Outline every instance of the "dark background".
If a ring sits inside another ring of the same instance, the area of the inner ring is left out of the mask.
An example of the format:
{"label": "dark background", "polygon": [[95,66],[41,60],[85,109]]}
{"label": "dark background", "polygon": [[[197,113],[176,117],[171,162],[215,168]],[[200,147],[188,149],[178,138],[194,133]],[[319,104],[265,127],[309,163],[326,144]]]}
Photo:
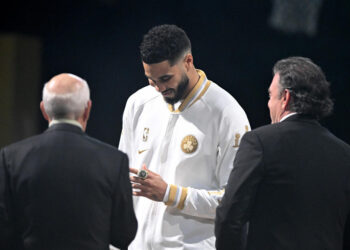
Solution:
{"label": "dark background", "polygon": [[[122,113],[128,96],[147,84],[141,63],[138,48],[144,34],[153,26],[166,23],[176,24],[186,31],[192,43],[195,66],[205,71],[209,78],[220,85],[234,96],[245,110],[253,128],[270,123],[267,101],[267,90],[272,78],[272,66],[279,59],[290,56],[304,56],[309,57],[322,68],[330,82],[335,105],[334,114],[321,122],[331,131],[350,144],[349,120],[350,108],[348,100],[349,96],[350,22],[350,0],[323,0],[317,22],[317,32],[312,36],[302,32],[288,33],[272,28],[269,24],[273,2],[265,0],[241,1],[158,1],[74,0],[52,0],[48,1],[12,1],[8,7],[1,6],[0,33],[18,33],[39,37],[42,42],[42,77],[38,90],[40,96],[42,87],[53,75],[64,72],[73,73],[87,80],[90,86],[93,108],[87,131],[91,135],[110,144],[117,145],[121,129]],[[47,124],[38,113],[39,126],[38,131],[44,130]]]}

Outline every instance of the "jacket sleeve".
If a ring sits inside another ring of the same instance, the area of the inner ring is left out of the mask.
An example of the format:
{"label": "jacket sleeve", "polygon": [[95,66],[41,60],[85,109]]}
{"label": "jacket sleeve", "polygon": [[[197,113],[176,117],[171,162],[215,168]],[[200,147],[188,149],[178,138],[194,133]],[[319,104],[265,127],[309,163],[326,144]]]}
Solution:
{"label": "jacket sleeve", "polygon": [[133,166],[132,158],[133,158],[131,154],[133,148],[133,136],[132,123],[133,111],[132,98],[130,97],[127,102],[123,113],[122,127],[122,131],[120,137],[118,148],[121,151],[127,154],[129,158],[129,166]]}
{"label": "jacket sleeve", "polygon": [[0,152],[0,249],[10,249],[11,244],[13,237],[14,226],[12,221],[12,217],[10,193],[10,188],[7,169],[5,158],[5,153],[3,149]]}
{"label": "jacket sleeve", "polygon": [[229,249],[243,249],[243,242],[242,238],[244,226],[249,219],[254,202],[257,189],[263,177],[264,172],[263,167],[263,152],[261,144],[257,136],[252,132],[248,132],[243,138],[234,163],[234,167],[230,175],[226,189],[226,192],[221,203],[218,207],[216,213],[215,229],[216,241],[216,247],[218,250]]}
{"label": "jacket sleeve", "polygon": [[134,212],[130,181],[129,176],[128,157],[124,154],[122,154],[122,159],[120,167],[120,173],[117,185],[115,187],[113,198],[111,229],[111,243],[112,245],[121,249],[126,249],[127,247],[135,237],[137,229],[137,222],[136,217]]}
{"label": "jacket sleeve", "polygon": [[191,187],[182,187],[174,185],[170,185],[169,192],[169,198],[165,204],[171,206],[176,207],[181,210],[181,213],[202,218],[210,219],[214,219],[217,206],[219,205],[224,194],[229,174],[231,172],[238,147],[243,134],[250,130],[249,122],[245,113],[238,103],[236,108],[228,107],[223,111],[222,116],[218,130],[212,136],[218,137],[217,150],[216,155],[212,155],[216,158],[216,166],[212,166],[215,171],[215,179],[218,184],[218,188],[213,190],[202,189],[198,189]]}

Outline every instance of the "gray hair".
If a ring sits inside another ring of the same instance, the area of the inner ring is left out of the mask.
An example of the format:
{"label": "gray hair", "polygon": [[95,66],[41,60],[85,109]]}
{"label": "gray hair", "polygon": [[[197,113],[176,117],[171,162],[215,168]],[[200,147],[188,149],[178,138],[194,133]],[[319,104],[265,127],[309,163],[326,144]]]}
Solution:
{"label": "gray hair", "polygon": [[75,90],[75,91],[63,94],[53,93],[48,90],[47,85],[48,83],[45,84],[43,90],[42,98],[44,105],[45,111],[50,119],[78,119],[82,114],[87,106],[90,99],[90,92],[89,87],[86,81],[76,76],[72,75],[78,79],[83,85]]}
{"label": "gray hair", "polygon": [[291,57],[280,60],[274,65],[273,70],[274,74],[278,73],[280,77],[279,84],[280,96],[285,89],[289,90],[292,99],[288,105],[288,110],[307,115],[317,119],[320,119],[327,116],[332,113],[333,107],[333,102],[330,97],[330,84],[327,80],[323,72],[319,66],[313,63],[311,59],[303,57]]}

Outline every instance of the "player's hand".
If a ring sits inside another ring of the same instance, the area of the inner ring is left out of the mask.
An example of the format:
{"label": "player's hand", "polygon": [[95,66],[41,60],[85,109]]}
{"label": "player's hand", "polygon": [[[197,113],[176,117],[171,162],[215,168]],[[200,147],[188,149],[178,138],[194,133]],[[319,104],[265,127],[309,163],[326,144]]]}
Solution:
{"label": "player's hand", "polygon": [[156,201],[163,201],[164,196],[167,188],[167,184],[161,177],[161,176],[147,169],[146,165],[142,165],[142,169],[148,172],[147,177],[143,179],[137,176],[139,170],[134,168],[130,168],[130,172],[134,174],[136,174],[136,176],[131,176],[130,179],[132,183],[133,193],[133,195],[138,196],[142,196],[150,199]]}

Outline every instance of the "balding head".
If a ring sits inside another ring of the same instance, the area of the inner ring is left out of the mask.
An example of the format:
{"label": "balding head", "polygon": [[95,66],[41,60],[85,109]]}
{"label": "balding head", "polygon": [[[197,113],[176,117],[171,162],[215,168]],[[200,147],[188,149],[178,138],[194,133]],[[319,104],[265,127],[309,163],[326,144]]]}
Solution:
{"label": "balding head", "polygon": [[47,91],[57,94],[63,94],[72,93],[79,90],[79,88],[83,87],[83,85],[85,81],[79,77],[72,74],[63,73],[53,77],[46,85]]}
{"label": "balding head", "polygon": [[84,114],[85,109],[89,106],[90,98],[89,88],[85,80],[79,77],[72,74],[63,73],[53,77],[50,81],[46,83],[43,89],[43,99],[42,104],[45,112],[50,120],[57,119],[72,119],[77,120],[81,119]]}

